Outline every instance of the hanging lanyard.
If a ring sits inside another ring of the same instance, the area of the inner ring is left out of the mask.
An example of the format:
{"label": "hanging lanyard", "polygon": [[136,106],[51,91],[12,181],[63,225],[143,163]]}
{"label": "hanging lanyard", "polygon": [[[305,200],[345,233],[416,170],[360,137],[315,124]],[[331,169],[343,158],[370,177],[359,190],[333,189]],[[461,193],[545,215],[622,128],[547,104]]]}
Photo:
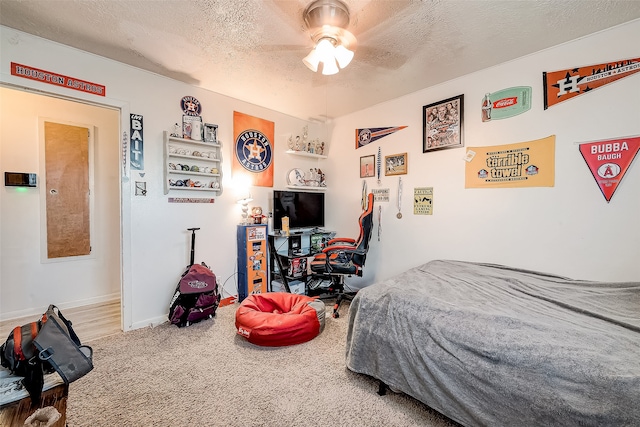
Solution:
{"label": "hanging lanyard", "polygon": [[378,214],[378,241],[380,241],[381,233],[381,216],[382,206],[379,205]]}
{"label": "hanging lanyard", "polygon": [[377,167],[377,182],[379,186],[381,183],[381,149],[382,148],[378,147]]}
{"label": "hanging lanyard", "polygon": [[363,211],[367,209],[367,185],[365,180],[363,180],[362,194],[361,205]]}
{"label": "hanging lanyard", "polygon": [[399,177],[398,188],[398,200],[397,202],[398,212],[396,216],[399,219],[403,218],[402,217],[401,209],[402,189],[402,179],[403,178]]}

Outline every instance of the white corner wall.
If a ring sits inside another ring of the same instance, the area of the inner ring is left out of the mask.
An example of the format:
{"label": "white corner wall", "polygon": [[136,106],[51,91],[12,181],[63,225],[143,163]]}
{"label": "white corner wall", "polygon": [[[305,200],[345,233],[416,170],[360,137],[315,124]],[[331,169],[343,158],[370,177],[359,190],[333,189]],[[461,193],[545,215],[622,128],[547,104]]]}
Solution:
{"label": "white corner wall", "polygon": [[[114,178],[120,180],[122,197],[122,264],[124,329],[129,330],[165,321],[169,306],[177,281],[189,261],[190,239],[189,227],[200,227],[196,241],[196,262],[204,261],[211,266],[224,288],[223,297],[237,294],[236,255],[236,227],[241,213],[233,187],[231,168],[234,110],[275,122],[274,161],[274,188],[252,187],[253,206],[262,206],[267,212],[273,189],[285,189],[287,172],[294,167],[308,168],[316,165],[315,161],[286,155],[288,136],[301,134],[304,126],[309,125],[309,137],[327,139],[325,127],[169,79],[110,60],[5,27],[0,26],[2,56],[0,60],[0,83],[98,104],[116,107],[122,109],[121,126],[111,143],[120,147],[123,131],[129,132],[129,113],[143,115],[144,138],[144,177],[137,171],[131,171],[128,177],[122,177],[119,169],[112,171]],[[168,197],[210,197],[212,193],[190,192],[163,195],[163,131],[171,130],[173,123],[181,121],[180,99],[186,95],[195,96],[203,106],[202,116],[205,121],[218,124],[222,150],[223,195],[215,198],[215,203],[168,203]],[[25,306],[27,287],[22,283],[40,279],[24,274],[17,283],[7,275],[21,259],[32,259],[34,247],[30,246],[26,253],[16,254],[4,249],[0,253],[0,294],[3,310],[27,312],[31,309],[37,314],[39,308]],[[10,62],[17,63],[88,81],[106,86],[106,98],[13,76],[10,72]],[[132,184],[135,180],[147,182],[147,197],[134,196]],[[0,191],[2,211],[14,216],[13,206],[5,206],[5,193]],[[22,236],[27,239],[38,239],[38,230],[32,230]],[[11,170],[13,166],[2,159],[2,171]],[[4,158],[5,146],[13,142],[2,139],[0,146]],[[72,306],[75,301],[64,301],[65,305]],[[4,243],[4,232],[0,237]]]}
{"label": "white corner wall", "polygon": [[[640,21],[630,23],[457,79],[342,117],[335,121],[332,137],[332,169],[327,174],[340,176],[341,191],[329,193],[328,205],[342,208],[329,211],[329,220],[338,230],[355,229],[360,202],[361,182],[358,169],[360,156],[376,154],[379,145],[383,155],[408,152],[408,174],[403,176],[402,220],[395,219],[398,177],[383,177],[380,188],[390,188],[391,200],[382,204],[382,239],[377,241],[377,219],[364,277],[350,282],[362,287],[433,259],[453,259],[504,264],[582,279],[620,281],[640,281],[640,158],[636,158],[610,202],[606,202],[579,151],[578,143],[640,134],[640,73],[543,110],[542,71],[551,71],[639,57]],[[551,188],[464,189],[465,148],[422,153],[422,106],[464,93],[464,147],[497,145],[534,140],[552,135],[556,135],[555,186]],[[483,123],[480,108],[484,94],[515,86],[531,86],[533,91],[532,110],[515,117]],[[359,149],[354,150],[354,130],[358,128],[397,126],[409,127]],[[434,207],[432,216],[413,215],[413,187],[434,187]],[[378,188],[375,178],[367,178],[368,189]],[[352,214],[345,215],[348,206]]]}

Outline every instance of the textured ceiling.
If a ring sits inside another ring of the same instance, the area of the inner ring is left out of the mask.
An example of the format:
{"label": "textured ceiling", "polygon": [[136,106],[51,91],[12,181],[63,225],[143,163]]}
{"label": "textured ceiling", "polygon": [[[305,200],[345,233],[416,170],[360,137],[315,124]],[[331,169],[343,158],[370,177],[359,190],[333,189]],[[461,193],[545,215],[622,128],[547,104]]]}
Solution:
{"label": "textured ceiling", "polygon": [[309,71],[301,62],[313,45],[303,23],[302,13],[310,0],[0,0],[0,24],[204,88],[297,117],[324,121],[463,75],[532,53],[640,17],[640,0],[506,0],[345,0],[352,15],[349,29],[359,41],[352,64],[335,76],[325,76]]}

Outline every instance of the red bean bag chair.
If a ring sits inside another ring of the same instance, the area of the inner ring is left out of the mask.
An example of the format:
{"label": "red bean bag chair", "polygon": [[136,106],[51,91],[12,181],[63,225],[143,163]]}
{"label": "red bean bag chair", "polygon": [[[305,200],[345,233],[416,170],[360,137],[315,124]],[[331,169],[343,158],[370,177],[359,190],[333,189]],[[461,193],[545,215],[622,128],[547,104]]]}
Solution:
{"label": "red bean bag chair", "polygon": [[261,294],[252,294],[242,301],[236,312],[236,329],[238,334],[244,337],[253,344],[264,346],[285,346],[303,343],[315,338],[324,327],[325,306],[323,301],[303,295],[280,292],[270,292]]}

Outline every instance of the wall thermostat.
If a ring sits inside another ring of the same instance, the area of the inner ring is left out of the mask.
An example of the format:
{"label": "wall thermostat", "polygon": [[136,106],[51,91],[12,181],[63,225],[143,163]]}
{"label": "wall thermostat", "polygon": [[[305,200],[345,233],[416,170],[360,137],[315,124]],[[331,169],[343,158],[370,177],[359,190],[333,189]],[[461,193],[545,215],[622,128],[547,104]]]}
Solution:
{"label": "wall thermostat", "polygon": [[37,187],[37,177],[35,173],[5,172],[5,186],[28,187]]}

